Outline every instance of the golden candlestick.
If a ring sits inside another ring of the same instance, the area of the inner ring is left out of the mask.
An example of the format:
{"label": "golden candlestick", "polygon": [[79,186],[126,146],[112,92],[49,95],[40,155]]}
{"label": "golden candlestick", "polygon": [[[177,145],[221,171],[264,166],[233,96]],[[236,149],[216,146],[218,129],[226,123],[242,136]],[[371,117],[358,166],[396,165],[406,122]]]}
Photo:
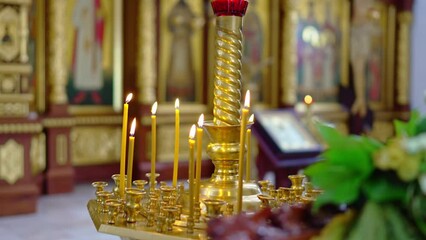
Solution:
{"label": "golden candlestick", "polygon": [[175,187],[177,186],[178,172],[179,151],[179,149],[180,143],[179,145],[180,121],[179,103],[179,99],[177,98],[175,102],[175,137],[174,156],[173,175],[173,180],[172,178],[173,184],[173,186]]}
{"label": "golden candlestick", "polygon": [[157,102],[156,102],[152,105],[151,114],[152,112],[151,119],[151,141],[152,139],[151,146],[151,173],[150,175],[151,187],[154,187],[152,186],[155,182],[155,174],[156,154],[156,120]]}
{"label": "golden candlestick", "polygon": [[132,186],[132,179],[133,165],[134,147],[134,143],[135,137],[134,137],[136,126],[136,118],[134,118],[132,122],[131,127],[129,139],[128,157],[127,170],[127,179],[128,177],[127,184],[127,188],[131,188]]}
{"label": "golden candlestick", "polygon": [[120,196],[123,200],[124,198],[125,183],[125,179],[126,151],[127,131],[128,113],[128,104],[131,100],[133,96],[133,94],[131,93],[127,95],[126,100],[123,107],[123,111],[122,130],[121,153],[120,164],[120,173],[119,190]]}

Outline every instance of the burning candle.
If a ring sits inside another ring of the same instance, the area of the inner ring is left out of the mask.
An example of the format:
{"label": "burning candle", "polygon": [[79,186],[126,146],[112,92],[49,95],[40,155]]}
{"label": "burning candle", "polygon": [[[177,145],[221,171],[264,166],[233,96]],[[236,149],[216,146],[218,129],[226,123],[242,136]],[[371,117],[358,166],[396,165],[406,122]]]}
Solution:
{"label": "burning candle", "polygon": [[188,172],[189,180],[189,218],[193,220],[194,212],[194,150],[195,140],[194,140],[196,129],[195,125],[192,125],[189,135],[189,168]]}
{"label": "burning candle", "polygon": [[304,97],[304,101],[307,106],[311,105],[313,103],[313,99],[311,95],[307,95]]}
{"label": "burning candle", "polygon": [[195,202],[198,203],[199,201],[200,186],[201,176],[202,148],[203,127],[204,120],[204,116],[205,115],[201,114],[198,121],[197,133],[196,137],[197,145],[197,149],[196,168],[196,179],[195,198]]}
{"label": "burning candle", "polygon": [[132,184],[132,177],[133,165],[134,147],[134,143],[135,137],[134,137],[136,126],[136,118],[134,118],[131,125],[129,140],[128,156],[127,171],[127,178],[128,176],[127,183],[127,188],[131,188]]}
{"label": "burning candle", "polygon": [[[247,153],[246,170],[246,181],[250,181],[251,179],[251,125],[247,130],[246,134],[247,148]],[[250,125],[254,123],[254,114],[252,114],[249,119],[248,121]]]}
{"label": "burning candle", "polygon": [[152,140],[151,147],[151,176],[150,174],[151,179],[150,179],[152,184],[154,183],[155,179],[155,175],[156,155],[156,115],[158,103],[156,102],[152,105],[151,114],[152,112],[151,119],[151,135],[152,133],[151,140]]}
{"label": "burning candle", "polygon": [[250,99],[250,93],[248,89],[245,96],[244,108],[243,106],[241,117],[240,141],[239,163],[238,180],[238,190],[237,209],[237,213],[241,213],[242,209],[242,205],[243,175],[243,164],[245,145],[245,136],[247,123],[248,113],[249,115]]}
{"label": "burning candle", "polygon": [[127,134],[128,114],[128,104],[131,100],[133,96],[133,94],[131,93],[127,95],[126,100],[123,107],[122,129],[121,153],[120,164],[119,190],[120,196],[123,200],[124,198],[125,174],[126,154],[126,146]]}
{"label": "burning candle", "polygon": [[179,151],[179,143],[180,123],[180,118],[179,103],[179,99],[177,98],[175,102],[175,141],[174,158],[173,177],[173,186],[175,187],[177,186],[178,172]]}

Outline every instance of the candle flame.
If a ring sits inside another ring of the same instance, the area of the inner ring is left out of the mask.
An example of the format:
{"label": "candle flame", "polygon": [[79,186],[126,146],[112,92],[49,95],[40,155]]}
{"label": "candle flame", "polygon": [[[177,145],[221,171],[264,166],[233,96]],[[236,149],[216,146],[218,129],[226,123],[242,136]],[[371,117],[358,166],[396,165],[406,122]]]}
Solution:
{"label": "candle flame", "polygon": [[313,99],[311,95],[306,95],[304,98],[304,100],[305,104],[309,105],[313,103]]}
{"label": "candle flame", "polygon": [[202,128],[201,127],[203,126],[204,120],[204,114],[201,114],[198,121],[198,127]]}
{"label": "candle flame", "polygon": [[179,107],[180,103],[178,97],[175,101],[175,108],[178,109],[179,109]]}
{"label": "candle flame", "polygon": [[253,123],[254,121],[254,114],[252,114],[249,119],[249,123]]}
{"label": "candle flame", "polygon": [[134,136],[136,127],[136,118],[134,118],[131,125],[130,134],[132,136]]}
{"label": "candle flame", "polygon": [[155,102],[154,103],[152,106],[151,112],[154,116],[156,114],[158,105],[157,101]]}
{"label": "candle flame", "polygon": [[189,137],[190,139],[194,139],[195,138],[196,128],[195,124],[193,124],[190,130]]}
{"label": "candle flame", "polygon": [[133,96],[133,94],[131,93],[129,93],[126,98],[125,102],[128,103],[132,100]]}
{"label": "candle flame", "polygon": [[250,92],[248,89],[246,92],[244,106],[245,108],[249,108],[250,106]]}

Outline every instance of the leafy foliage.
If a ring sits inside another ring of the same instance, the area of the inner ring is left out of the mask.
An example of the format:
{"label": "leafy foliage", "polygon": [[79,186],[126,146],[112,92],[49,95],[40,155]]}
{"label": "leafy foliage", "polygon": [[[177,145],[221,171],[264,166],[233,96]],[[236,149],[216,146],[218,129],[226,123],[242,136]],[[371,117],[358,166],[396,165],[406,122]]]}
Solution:
{"label": "leafy foliage", "polygon": [[369,176],[373,172],[374,168],[371,158],[372,152],[380,148],[382,145],[376,141],[364,137],[354,136],[345,136],[332,127],[320,125],[319,131],[328,145],[329,149],[321,155],[324,160],[308,167],[305,172],[311,179],[312,183],[324,190],[324,194],[320,195],[315,203],[316,208],[321,206],[327,203],[340,204],[344,203],[348,204],[353,202],[358,199],[361,192],[361,185]]}

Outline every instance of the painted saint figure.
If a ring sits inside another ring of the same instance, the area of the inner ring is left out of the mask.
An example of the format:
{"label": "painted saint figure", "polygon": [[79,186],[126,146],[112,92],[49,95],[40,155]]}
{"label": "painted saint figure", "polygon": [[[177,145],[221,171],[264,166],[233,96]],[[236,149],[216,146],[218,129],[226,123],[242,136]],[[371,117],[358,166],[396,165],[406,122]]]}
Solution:
{"label": "painted saint figure", "polygon": [[172,39],[170,63],[168,69],[167,80],[167,89],[166,100],[171,101],[177,98],[183,101],[195,101],[195,74],[193,64],[191,42],[191,38],[193,31],[193,25],[195,16],[188,5],[185,0],[179,0],[172,9],[168,18],[168,23],[169,29],[172,34]]}
{"label": "painted saint figure", "polygon": [[104,26],[104,21],[101,12],[101,0],[77,0],[76,3],[72,19],[76,30],[76,39],[73,65],[74,71],[74,77],[73,84],[77,92],[72,101],[77,104],[85,101],[87,93],[91,93],[91,100],[95,103],[101,103],[102,100],[98,92],[103,86],[102,50]]}

